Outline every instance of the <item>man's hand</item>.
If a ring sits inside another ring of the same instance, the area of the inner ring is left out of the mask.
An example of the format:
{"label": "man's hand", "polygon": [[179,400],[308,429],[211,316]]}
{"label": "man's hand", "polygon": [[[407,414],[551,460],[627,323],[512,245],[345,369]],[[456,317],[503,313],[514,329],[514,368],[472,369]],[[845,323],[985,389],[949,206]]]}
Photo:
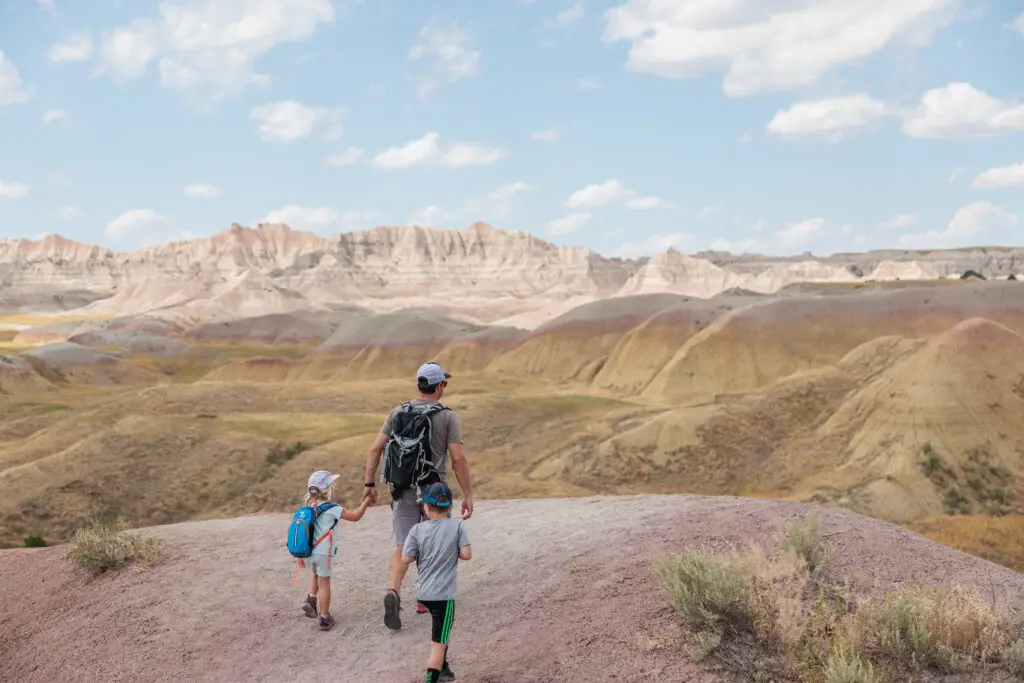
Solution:
{"label": "man's hand", "polygon": [[462,503],[462,520],[468,520],[472,516],[473,510],[473,501],[472,497],[464,497]]}
{"label": "man's hand", "polygon": [[364,505],[375,505],[377,501],[377,491],[375,486],[364,486],[364,489],[362,498]]}

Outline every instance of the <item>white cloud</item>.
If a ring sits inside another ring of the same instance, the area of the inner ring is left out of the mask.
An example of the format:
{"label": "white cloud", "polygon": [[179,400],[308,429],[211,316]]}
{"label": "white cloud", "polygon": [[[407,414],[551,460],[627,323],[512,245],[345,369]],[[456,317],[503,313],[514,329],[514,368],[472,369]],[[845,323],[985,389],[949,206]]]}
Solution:
{"label": "white cloud", "polygon": [[252,107],[250,113],[251,119],[258,124],[257,129],[261,140],[268,142],[290,142],[310,136],[317,125],[330,122],[330,127],[326,135],[327,139],[335,139],[341,136],[342,129],[340,121],[341,110],[309,107],[293,100],[285,100]]}
{"label": "white cloud", "polygon": [[867,127],[876,122],[888,113],[887,104],[862,93],[845,96],[798,103],[785,110],[779,110],[765,127],[768,132],[783,137],[823,137],[834,143],[839,142],[849,131]]}
{"label": "white cloud", "polygon": [[506,151],[496,148],[490,148],[474,143],[455,143],[441,158],[442,165],[453,167],[488,165],[495,163],[506,156]]}
{"label": "white cloud", "polygon": [[1024,11],[1011,23],[1011,27],[1018,31],[1024,37]]}
{"label": "white cloud", "polygon": [[624,258],[636,258],[646,256],[651,256],[662,253],[671,248],[680,251],[692,245],[693,237],[686,233],[671,233],[667,234],[653,234],[646,240],[642,242],[628,242],[622,245],[613,252],[613,256]]}
{"label": "white cloud", "polygon": [[1008,166],[991,168],[979,174],[972,183],[970,187],[978,189],[995,189],[1011,187],[1024,187],[1024,163],[1018,163]]}
{"label": "white cloud", "polygon": [[494,221],[508,217],[516,207],[516,203],[524,196],[535,189],[532,185],[521,181],[506,184],[482,196],[469,199],[462,206],[458,212],[458,216],[474,220]]}
{"label": "white cloud", "polygon": [[363,224],[372,222],[377,220],[380,216],[379,212],[375,210],[354,210],[343,213],[340,217],[340,222],[344,224]]}
{"label": "white cloud", "polygon": [[909,214],[899,214],[879,224],[879,227],[885,229],[904,229],[917,224],[918,219],[915,215]]}
{"label": "white cloud", "polygon": [[278,224],[283,223],[294,229],[306,230],[335,224],[339,219],[339,215],[336,210],[329,206],[306,206],[291,204],[270,212],[261,222]]}
{"label": "white cloud", "polygon": [[576,23],[585,18],[586,14],[584,6],[582,2],[575,2],[574,4],[558,12],[553,18],[545,20],[544,27],[550,29],[568,26]]}
{"label": "white cloud", "polygon": [[165,226],[170,222],[168,218],[151,209],[133,209],[123,213],[109,223],[106,228],[106,234],[113,238],[117,238]]}
{"label": "white cloud", "polygon": [[401,146],[392,146],[375,156],[373,162],[378,168],[387,170],[404,169],[433,162],[441,155],[437,141],[440,133],[429,132],[422,137]]}
{"label": "white cloud", "polygon": [[577,89],[586,91],[587,90],[592,90],[599,89],[602,87],[601,83],[593,79],[587,78],[580,78],[576,84]]}
{"label": "white cloud", "polygon": [[742,240],[731,240],[720,238],[713,241],[710,246],[711,251],[719,251],[728,252],[733,254],[752,253],[756,253],[763,248],[761,242],[755,238],[750,238]]}
{"label": "white cloud", "polygon": [[335,17],[331,0],[235,0],[228,2],[201,2],[197,0],[166,0],[158,5],[159,16],[155,18],[137,18],[127,25],[104,32],[100,44],[98,73],[109,73],[117,80],[132,80],[142,76],[155,60],[162,86],[213,100],[242,91],[252,84],[266,83],[267,77],[255,72],[257,59],[280,43],[303,41],[312,35],[320,24],[331,24]]}
{"label": "white cloud", "polygon": [[137,79],[144,74],[150,61],[156,57],[160,50],[160,38],[157,25],[151,19],[135,19],[129,25],[113,29],[104,33],[99,48],[98,63],[94,73],[99,74],[109,73],[116,82],[123,82]]}
{"label": "white cloud", "polygon": [[962,175],[968,171],[963,168],[958,168],[953,170],[948,180],[948,184],[952,184]]}
{"label": "white cloud", "polygon": [[904,132],[911,137],[927,138],[964,139],[990,137],[1004,132],[1024,131],[1024,103],[1008,104],[983,92],[964,82],[954,82],[943,87],[930,90],[923,95],[920,106],[906,116],[903,126]]}
{"label": "white cloud", "polygon": [[432,205],[419,208],[409,220],[411,226],[428,227],[437,227],[440,221],[449,219],[450,215],[440,207]]}
{"label": "white cloud", "polygon": [[592,218],[591,213],[572,213],[562,218],[551,221],[546,227],[549,233],[556,235],[565,235],[576,231],[584,227],[589,224]]}
{"label": "white cloud", "polygon": [[718,204],[710,204],[712,205],[707,205],[701,208],[698,214],[701,219],[705,219],[711,216],[721,212],[723,207]]}
{"label": "white cloud", "polygon": [[58,109],[54,109],[45,111],[42,117],[42,121],[45,123],[50,123],[67,118],[68,115],[66,111]]}
{"label": "white cloud", "polygon": [[72,206],[65,206],[60,209],[59,216],[62,219],[68,220],[76,218],[82,216],[82,211],[78,207]]}
{"label": "white cloud", "polygon": [[558,131],[554,129],[548,129],[536,132],[531,135],[531,139],[537,141],[551,142],[556,140],[559,136]]}
{"label": "white cloud", "polygon": [[183,194],[190,197],[211,198],[218,196],[220,194],[220,190],[215,186],[207,184],[191,184],[183,188]]}
{"label": "white cloud", "polygon": [[667,2],[656,0],[629,0],[605,12],[604,40],[630,42],[627,68],[668,78],[695,78],[724,69],[723,91],[730,96],[746,96],[760,92],[788,90],[811,84],[844,65],[857,64],[894,45],[928,45],[936,29],[950,22],[959,4],[957,0],[916,0],[912,2],[893,2],[889,0],[764,0],[758,3],[740,0],[690,0],[686,2]]}
{"label": "white cloud", "polygon": [[499,148],[490,148],[477,143],[456,142],[443,151],[438,142],[440,135],[436,132],[429,132],[422,137],[400,146],[392,146],[376,155],[372,163],[382,170],[393,170],[406,169],[421,165],[436,164],[456,168],[461,167],[493,164],[506,156],[508,152]]}
{"label": "white cloud", "polygon": [[[1001,239],[992,234],[1001,231],[1012,232],[1018,221],[1018,216],[988,202],[975,202],[964,207],[957,211],[945,230],[903,235],[898,239],[902,245],[913,248],[942,248],[976,246],[986,239]],[[1006,234],[1005,239],[1013,239],[1013,234]]]}
{"label": "white cloud", "polygon": [[39,5],[42,7],[49,8],[53,6],[53,0],[38,0]]}
{"label": "white cloud", "polygon": [[55,63],[72,62],[82,62],[90,60],[93,55],[93,44],[91,35],[87,33],[83,33],[72,37],[66,42],[53,45],[48,52],[48,57],[50,61]]}
{"label": "white cloud", "polygon": [[621,203],[629,209],[638,210],[649,210],[657,208],[665,208],[672,205],[657,197],[651,196],[637,196],[635,191],[627,188],[617,179],[612,179],[602,183],[589,185],[573,193],[566,202],[566,208],[594,208],[610,204]]}
{"label": "white cloud", "polygon": [[27,194],[29,190],[28,186],[22,183],[15,182],[7,183],[3,181],[0,181],[0,199],[18,199],[22,198]]}
{"label": "white cloud", "polygon": [[327,164],[334,166],[344,166],[356,163],[363,156],[363,150],[355,147],[350,147],[340,154],[327,157]]}
{"label": "white cloud", "polygon": [[411,61],[426,60],[430,62],[427,73],[420,77],[418,89],[421,99],[426,99],[444,83],[452,83],[479,73],[481,53],[471,47],[473,37],[456,22],[432,23],[423,26],[417,40],[411,47],[407,55]]}
{"label": "white cloud", "polygon": [[0,107],[7,105],[25,103],[31,98],[31,91],[24,86],[17,68],[11,60],[0,49]]}
{"label": "white cloud", "polygon": [[624,200],[629,195],[629,191],[615,178],[602,183],[589,185],[573,193],[565,204],[569,208],[597,207]]}
{"label": "white cloud", "polygon": [[803,244],[811,237],[820,233],[826,224],[825,220],[821,218],[813,218],[790,224],[784,229],[775,232],[775,237],[777,242],[784,247],[788,248],[797,246]]}
{"label": "white cloud", "polygon": [[424,206],[415,211],[410,219],[410,224],[425,227],[439,227],[444,223],[450,221],[479,221],[494,222],[507,218],[518,208],[521,199],[536,188],[526,182],[518,181],[503,185],[488,193],[463,201],[455,211],[435,205]]}
{"label": "white cloud", "polygon": [[644,197],[631,197],[626,202],[626,206],[631,209],[638,210],[650,210],[658,208],[665,208],[670,205],[660,198],[652,196]]}

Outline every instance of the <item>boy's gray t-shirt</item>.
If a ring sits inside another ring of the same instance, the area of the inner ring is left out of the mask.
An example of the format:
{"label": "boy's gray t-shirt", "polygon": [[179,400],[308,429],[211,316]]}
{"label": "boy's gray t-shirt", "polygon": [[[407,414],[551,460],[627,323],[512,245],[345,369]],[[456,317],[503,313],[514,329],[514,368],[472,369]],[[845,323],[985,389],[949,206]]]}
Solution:
{"label": "boy's gray t-shirt", "polygon": [[403,549],[403,555],[410,557],[417,557],[418,575],[418,599],[426,601],[454,600],[456,596],[456,581],[459,549],[470,544],[469,537],[462,520],[447,518],[433,520],[425,520],[414,525],[407,536]]}

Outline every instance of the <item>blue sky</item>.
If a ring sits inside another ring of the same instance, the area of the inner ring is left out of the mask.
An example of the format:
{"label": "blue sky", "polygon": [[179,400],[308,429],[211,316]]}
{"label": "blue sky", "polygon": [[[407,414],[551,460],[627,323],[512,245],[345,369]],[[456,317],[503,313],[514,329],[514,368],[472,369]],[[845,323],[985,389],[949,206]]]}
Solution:
{"label": "blue sky", "polygon": [[562,244],[585,245],[607,255],[638,256],[674,248],[821,254],[881,247],[928,247],[1024,242],[1024,3],[969,0],[464,0],[75,0],[6,0],[0,8],[0,237],[36,237],[50,232],[119,249],[213,234],[236,222],[249,226],[267,218],[326,235],[384,224],[461,228],[478,219]]}

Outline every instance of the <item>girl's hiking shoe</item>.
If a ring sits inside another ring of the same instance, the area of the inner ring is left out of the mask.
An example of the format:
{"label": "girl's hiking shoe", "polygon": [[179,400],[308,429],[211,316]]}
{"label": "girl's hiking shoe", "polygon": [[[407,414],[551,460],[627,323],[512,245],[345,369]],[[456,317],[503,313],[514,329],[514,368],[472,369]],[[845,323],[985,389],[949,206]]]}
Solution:
{"label": "girl's hiking shoe", "polygon": [[429,613],[429,610],[423,603],[419,602],[417,603],[416,612],[418,614],[422,614]]}
{"label": "girl's hiking shoe", "polygon": [[402,628],[400,614],[400,597],[396,590],[388,590],[384,599],[385,615],[384,620],[385,626],[391,630],[399,630]]}
{"label": "girl's hiking shoe", "polygon": [[329,615],[321,615],[319,618],[319,630],[323,631],[327,631],[331,629],[335,622],[333,616]]}
{"label": "girl's hiking shoe", "polygon": [[315,618],[317,615],[317,600],[315,597],[307,595],[302,607],[303,613],[310,618]]}

